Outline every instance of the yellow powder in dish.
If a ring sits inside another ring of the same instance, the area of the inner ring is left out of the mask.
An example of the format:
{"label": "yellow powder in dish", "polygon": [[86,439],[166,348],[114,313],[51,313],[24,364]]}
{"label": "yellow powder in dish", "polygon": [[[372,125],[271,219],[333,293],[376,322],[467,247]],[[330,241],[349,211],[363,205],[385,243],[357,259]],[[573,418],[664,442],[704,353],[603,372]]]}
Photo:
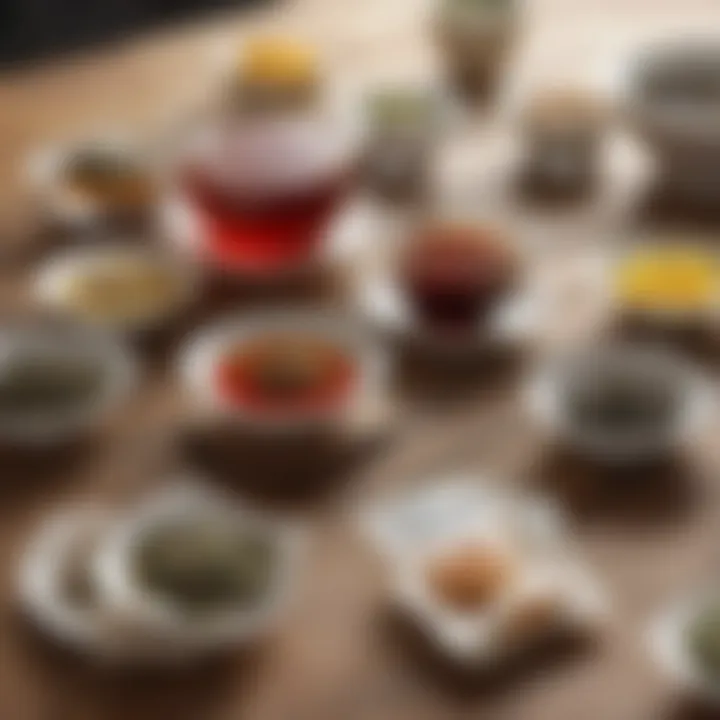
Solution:
{"label": "yellow powder in dish", "polygon": [[169,268],[134,258],[115,258],[106,264],[100,264],[74,276],[65,289],[63,303],[81,316],[94,321],[110,323],[132,321],[155,317],[169,310],[181,297],[182,285],[175,273]]}
{"label": "yellow powder in dish", "polygon": [[631,309],[685,312],[708,309],[718,300],[720,287],[720,269],[717,257],[711,252],[697,248],[672,246],[674,247],[659,247],[639,251],[623,261],[617,271],[616,288],[621,304]]}

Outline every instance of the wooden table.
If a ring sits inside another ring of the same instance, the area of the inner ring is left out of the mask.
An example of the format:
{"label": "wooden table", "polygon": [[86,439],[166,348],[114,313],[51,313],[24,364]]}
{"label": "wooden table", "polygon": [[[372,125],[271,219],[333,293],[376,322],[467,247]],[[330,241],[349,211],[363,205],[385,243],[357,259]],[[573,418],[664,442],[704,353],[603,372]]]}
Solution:
{"label": "wooden table", "polygon": [[[17,621],[13,593],[14,563],[35,522],[61,502],[89,498],[125,498],[150,487],[181,461],[172,440],[181,412],[174,382],[166,373],[179,333],[149,359],[145,385],[121,419],[95,442],[72,453],[35,462],[4,460],[0,528],[0,717],[4,720],[230,720],[406,720],[482,718],[502,720],[681,720],[701,715],[673,694],[654,667],[642,642],[648,615],[714,565],[720,500],[715,479],[720,463],[711,439],[701,443],[692,459],[643,485],[626,482],[623,491],[602,492],[587,468],[569,467],[551,459],[518,403],[517,388],[528,359],[500,372],[489,368],[453,394],[447,389],[433,398],[416,391],[430,381],[396,389],[401,418],[388,441],[320,493],[292,506],[312,524],[314,535],[310,563],[296,608],[275,639],[258,654],[168,674],[120,674],[92,667],[46,648]],[[420,660],[412,647],[382,621],[382,594],[373,560],[356,538],[349,513],[361,502],[417,481],[432,470],[459,466],[475,468],[505,482],[544,488],[567,504],[581,548],[606,583],[615,602],[615,621],[598,648],[563,660],[543,660],[540,669],[490,690],[462,691]],[[258,27],[282,25],[306,34],[326,49],[338,81],[349,86],[385,76],[410,77],[432,73],[434,59],[420,0],[303,0],[264,15],[219,17],[205,23],[8,76],[0,79],[0,215],[6,243],[25,244],[34,217],[18,175],[27,153],[43,143],[113,125],[156,132],[212,80],[218,48]],[[593,331],[594,293],[580,275],[584,256],[605,249],[633,226],[636,177],[622,141],[609,155],[606,182],[593,205],[560,214],[527,209],[507,190],[513,141],[504,124],[490,114],[462,126],[447,148],[447,196],[462,194],[465,200],[511,224],[524,239],[535,266],[554,290],[539,342],[555,344]],[[720,5],[712,0],[533,0],[512,79],[520,85],[558,79],[595,81],[620,53],[648,35],[720,22]],[[8,313],[25,305],[25,269],[10,263],[3,269],[2,308]],[[189,324],[212,315],[208,305]]]}

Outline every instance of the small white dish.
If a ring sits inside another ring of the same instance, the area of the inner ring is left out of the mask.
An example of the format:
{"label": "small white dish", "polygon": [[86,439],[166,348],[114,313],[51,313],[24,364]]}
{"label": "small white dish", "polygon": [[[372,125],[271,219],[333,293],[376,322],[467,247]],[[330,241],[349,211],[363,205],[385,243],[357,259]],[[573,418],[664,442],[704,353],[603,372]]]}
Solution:
{"label": "small white dish", "polygon": [[[448,607],[432,590],[423,576],[422,568],[409,565],[402,567],[392,587],[394,601],[400,610],[412,617],[435,646],[446,656],[464,665],[479,667],[500,663],[519,653],[530,650],[536,643],[553,636],[573,634],[594,634],[607,619],[607,602],[593,577],[580,566],[571,564],[564,558],[560,564],[539,564],[526,575],[522,576],[495,601],[486,607],[473,612],[460,612]],[[524,604],[537,602],[541,608],[547,602],[547,622],[537,627],[514,627],[520,622]]]}
{"label": "small white dish", "polygon": [[[72,228],[86,226],[118,216],[127,215],[127,209],[121,210],[87,196],[69,186],[66,174],[68,163],[80,153],[98,148],[138,158],[144,166],[147,162],[140,157],[141,149],[133,139],[123,133],[108,133],[102,136],[90,138],[82,141],[62,143],[42,149],[30,157],[25,168],[25,178],[28,188],[51,219]],[[148,162],[147,173],[153,173]]]}
{"label": "small white dish", "polygon": [[536,499],[524,500],[509,492],[501,492],[471,476],[461,473],[445,477],[439,482],[430,482],[419,489],[389,500],[364,512],[361,518],[361,525],[371,543],[385,556],[401,559],[412,553],[426,553],[427,549],[442,540],[481,527],[496,535],[502,533],[502,527],[515,526],[534,546],[554,548],[559,520],[554,504]]}
{"label": "small white dish", "polygon": [[[525,389],[525,397],[528,410],[533,419],[556,440],[595,459],[612,464],[650,460],[681,447],[705,428],[714,410],[713,390],[707,381],[691,364],[669,352],[650,347],[627,345],[619,345],[603,348],[591,346],[545,363],[530,380]],[[624,434],[602,432],[595,428],[587,428],[570,415],[568,404],[571,380],[580,384],[594,381],[592,371],[602,372],[604,362],[614,366],[618,362],[641,379],[653,373],[660,387],[674,385],[678,387],[677,395],[671,400],[675,405],[672,419],[656,428]]]}
{"label": "small white dish", "polygon": [[[93,549],[114,517],[107,509],[92,506],[77,508],[58,513],[42,524],[21,557],[18,572],[18,599],[23,610],[35,625],[52,638],[63,644],[84,653],[90,653],[97,657],[111,651],[110,635],[103,611],[96,598],[92,597],[93,585],[89,572],[89,562]],[[71,599],[66,585],[71,562],[79,563],[81,571],[87,570],[91,596],[85,605]],[[70,557],[81,553],[80,557]]]}
{"label": "small white dish", "polygon": [[[106,330],[130,333],[153,330],[174,319],[194,301],[199,294],[200,284],[197,272],[192,266],[169,253],[150,248],[116,243],[107,245],[78,247],[63,251],[53,256],[41,266],[35,274],[33,288],[36,299],[47,309]],[[167,272],[168,276],[177,286],[173,299],[165,305],[143,315],[130,315],[113,318],[98,318],[92,312],[84,313],[74,306],[67,294],[73,283],[83,276],[91,275],[94,271],[107,272],[115,263],[124,261],[144,263]]]}
{"label": "small white dish", "polygon": [[[362,418],[377,406],[387,385],[388,367],[385,355],[368,336],[342,316],[334,313],[296,310],[259,312],[229,319],[201,330],[188,343],[179,360],[179,372],[197,407],[209,414],[230,419],[243,427],[270,432],[301,432],[307,429],[332,429],[336,430],[362,422]],[[293,414],[267,414],[243,408],[223,397],[218,388],[215,377],[219,362],[225,352],[266,334],[306,332],[311,335],[326,338],[345,351],[356,365],[356,376],[347,399],[329,411],[324,409]]]}
{"label": "small white dish", "polygon": [[647,646],[654,660],[665,675],[680,689],[691,693],[715,706],[720,706],[720,687],[709,675],[704,673],[692,653],[689,643],[688,633],[692,624],[703,610],[713,601],[718,602],[718,592],[716,588],[692,594],[673,603],[656,617],[651,623],[647,632]]}
{"label": "small white dish", "polygon": [[577,268],[573,268],[583,287],[590,288],[596,299],[599,312],[606,317],[639,322],[646,327],[662,330],[681,330],[687,328],[712,328],[720,319],[720,296],[703,307],[690,309],[669,308],[633,305],[624,298],[619,285],[619,274],[626,263],[638,253],[660,251],[665,245],[690,251],[694,248],[713,253],[709,240],[694,236],[688,237],[665,236],[661,235],[650,238],[635,238],[620,250],[588,255]]}
{"label": "small white dish", "polygon": [[[275,518],[252,511],[219,494],[189,485],[181,485],[165,491],[134,509],[112,527],[94,557],[94,569],[101,599],[118,622],[118,627],[126,627],[133,638],[134,652],[140,657],[162,661],[191,659],[252,642],[271,632],[280,619],[291,597],[303,541],[299,529],[288,525]],[[275,555],[273,571],[264,597],[252,606],[226,610],[201,617],[189,617],[158,594],[138,581],[134,566],[136,550],[146,533],[167,522],[199,517],[217,518],[239,524],[268,539],[274,546]]]}
{"label": "small white dish", "polygon": [[4,363],[13,362],[15,356],[27,353],[44,358],[87,363],[96,368],[101,375],[97,392],[85,402],[61,412],[50,413],[26,419],[10,416],[0,418],[0,439],[25,446],[42,446],[70,440],[95,429],[116,412],[136,386],[138,371],[136,359],[123,344],[105,334],[75,325],[43,326],[42,325],[0,327],[0,372]]}
{"label": "small white dish", "polygon": [[[433,644],[447,657],[464,665],[479,667],[501,662],[512,654],[526,650],[538,638],[530,633],[513,633],[524,603],[551,601],[549,609],[555,613],[540,630],[550,633],[596,632],[608,616],[607,600],[592,575],[579,560],[570,546],[559,516],[553,505],[474,483],[467,477],[459,476],[387,504],[362,518],[363,528],[388,566],[390,596],[394,605],[413,620]],[[428,563],[468,543],[477,544],[507,556],[517,568],[507,584],[496,597],[472,610],[459,610],[448,605],[430,585],[427,575]]]}

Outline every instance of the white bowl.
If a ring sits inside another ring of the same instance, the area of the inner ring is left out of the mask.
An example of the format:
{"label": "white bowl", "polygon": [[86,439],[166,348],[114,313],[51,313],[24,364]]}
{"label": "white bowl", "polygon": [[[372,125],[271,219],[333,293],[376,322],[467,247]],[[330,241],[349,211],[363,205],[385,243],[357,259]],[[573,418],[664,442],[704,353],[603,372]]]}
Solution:
{"label": "white bowl", "polygon": [[[222,496],[198,488],[181,486],[165,492],[131,512],[111,529],[95,556],[94,567],[101,597],[121,625],[127,627],[137,641],[136,652],[145,657],[161,660],[184,659],[219,651],[254,641],[271,631],[286,608],[292,592],[302,541],[299,531],[270,516],[254,512]],[[199,516],[228,518],[265,535],[276,545],[276,565],[266,597],[254,607],[231,610],[201,619],[188,618],[160,596],[138,582],[133,565],[135,548],[145,534],[162,522]]]}
{"label": "white bowl", "polygon": [[83,405],[50,417],[21,422],[18,418],[0,418],[0,438],[6,441],[23,445],[43,445],[72,439],[96,428],[111,416],[127,398],[136,385],[138,373],[137,362],[128,349],[121,343],[105,334],[74,325],[60,325],[56,327],[28,326],[7,326],[0,329],[0,367],[15,353],[25,350],[47,354],[52,357],[74,358],[96,362],[104,375],[101,388],[96,396]]}
{"label": "white bowl", "polygon": [[[243,426],[270,431],[300,431],[310,428],[338,429],[346,423],[352,424],[354,418],[369,405],[376,403],[387,382],[388,367],[385,356],[367,335],[354,326],[348,319],[335,313],[292,310],[259,312],[229,319],[201,330],[188,344],[179,359],[179,374],[199,408],[211,414],[233,420]],[[324,410],[303,412],[294,417],[268,415],[239,407],[222,396],[216,388],[215,377],[218,361],[227,350],[269,332],[285,331],[306,332],[327,338],[348,352],[357,364],[357,376],[347,401],[330,411]]]}
{"label": "white bowl", "polygon": [[[34,295],[40,303],[49,309],[90,324],[97,324],[101,329],[132,333],[156,329],[175,318],[195,300],[199,293],[200,287],[198,275],[194,268],[171,254],[148,247],[117,244],[77,247],[60,252],[41,265],[35,276],[33,284]],[[149,313],[142,317],[113,320],[106,320],[84,317],[81,312],[67,302],[66,294],[68,286],[76,279],[98,267],[106,267],[115,258],[122,258],[144,260],[167,268],[177,282],[178,292],[174,302],[156,312]]]}
{"label": "white bowl", "polygon": [[719,599],[717,588],[694,593],[672,604],[657,616],[650,625],[647,635],[648,648],[654,660],[671,681],[681,689],[692,693],[716,706],[720,706],[720,687],[703,673],[697,662],[692,656],[686,636],[690,626],[708,602]]}
{"label": "white bowl", "polygon": [[22,608],[40,629],[54,639],[77,650],[99,656],[109,651],[110,637],[101,606],[95,603],[87,607],[78,606],[67,597],[64,586],[69,554],[75,552],[79,545],[96,544],[112,519],[112,515],[106,508],[92,507],[83,507],[58,513],[42,524],[21,557],[18,572],[18,597]]}
{"label": "white bowl", "polygon": [[[713,411],[713,394],[708,382],[692,365],[668,352],[649,347],[626,345],[603,347],[592,346],[546,363],[533,376],[525,388],[526,402],[531,416],[557,440],[595,459],[613,464],[649,460],[680,447],[705,427]],[[619,437],[611,437],[581,426],[569,416],[565,401],[571,375],[582,375],[587,369],[605,361],[615,361],[616,357],[621,362],[626,362],[637,372],[654,372],[666,378],[666,382],[679,384],[680,390],[679,405],[674,419],[667,428]]]}

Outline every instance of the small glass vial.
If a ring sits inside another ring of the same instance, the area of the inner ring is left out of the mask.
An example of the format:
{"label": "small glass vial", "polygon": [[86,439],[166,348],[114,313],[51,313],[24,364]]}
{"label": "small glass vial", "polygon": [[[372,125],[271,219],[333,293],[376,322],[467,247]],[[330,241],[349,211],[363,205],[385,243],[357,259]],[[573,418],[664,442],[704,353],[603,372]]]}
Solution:
{"label": "small glass vial", "polygon": [[376,91],[367,98],[367,138],[364,161],[365,181],[370,190],[387,199],[412,201],[425,197],[430,188],[439,132],[439,101],[430,92],[411,88],[398,87]]}
{"label": "small glass vial", "polygon": [[525,179],[531,188],[561,194],[571,194],[580,193],[592,187],[597,176],[606,118],[600,103],[591,95],[578,91],[561,90],[539,94],[531,101],[525,110],[522,121],[526,148]]}
{"label": "small glass vial", "polygon": [[436,33],[450,82],[456,91],[469,100],[481,100],[492,96],[500,83],[500,79],[517,36],[519,23],[519,0],[442,0],[436,16]]}

